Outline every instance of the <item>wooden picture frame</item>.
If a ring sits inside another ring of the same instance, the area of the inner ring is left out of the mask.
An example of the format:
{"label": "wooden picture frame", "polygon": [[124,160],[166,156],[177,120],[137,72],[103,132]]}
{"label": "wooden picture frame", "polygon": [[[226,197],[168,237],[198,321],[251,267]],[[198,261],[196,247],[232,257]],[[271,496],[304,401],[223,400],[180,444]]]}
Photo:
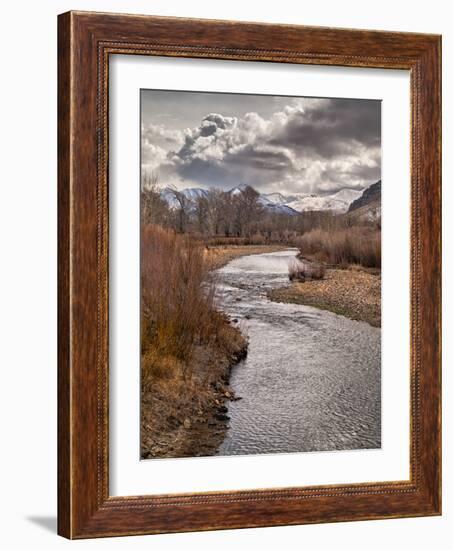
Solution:
{"label": "wooden picture frame", "polygon": [[[441,38],[435,35],[217,21],[79,12],[60,14],[58,24],[58,155],[58,253],[59,257],[58,356],[58,533],[69,538],[80,538],[343,521],[436,515],[441,514],[441,381],[440,377],[441,225]],[[108,245],[108,106],[109,56],[113,54],[202,58],[399,69],[410,71],[411,101],[411,269],[410,481],[206,493],[124,497],[109,497],[108,442],[109,438]]]}

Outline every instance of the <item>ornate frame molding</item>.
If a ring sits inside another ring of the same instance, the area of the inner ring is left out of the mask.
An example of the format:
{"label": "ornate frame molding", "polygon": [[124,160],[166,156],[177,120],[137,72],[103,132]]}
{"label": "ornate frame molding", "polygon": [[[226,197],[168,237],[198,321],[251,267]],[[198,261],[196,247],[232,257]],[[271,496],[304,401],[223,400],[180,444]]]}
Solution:
{"label": "ornate frame molding", "polygon": [[[244,527],[430,515],[440,514],[440,268],[440,144],[440,36],[427,35],[154,17],[71,12],[59,16],[59,410],[59,533],[69,538],[75,538]],[[108,111],[109,55],[153,55],[400,69],[411,71],[411,443],[409,481],[246,491],[110,498],[108,487]]]}

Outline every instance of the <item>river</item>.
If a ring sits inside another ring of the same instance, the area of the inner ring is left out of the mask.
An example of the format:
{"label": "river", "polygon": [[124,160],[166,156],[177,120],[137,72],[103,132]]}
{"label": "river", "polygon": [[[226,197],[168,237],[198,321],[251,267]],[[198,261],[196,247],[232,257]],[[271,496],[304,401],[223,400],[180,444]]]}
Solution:
{"label": "river", "polygon": [[236,259],[217,271],[217,304],[249,338],[249,348],[247,358],[233,368],[230,385],[240,400],[229,403],[229,428],[224,441],[218,451],[218,455],[230,455],[379,448],[381,441],[381,330],[364,322],[354,321],[330,312],[307,306],[272,302],[266,296],[267,290],[288,284],[288,265],[298,251],[292,250],[246,256]]}

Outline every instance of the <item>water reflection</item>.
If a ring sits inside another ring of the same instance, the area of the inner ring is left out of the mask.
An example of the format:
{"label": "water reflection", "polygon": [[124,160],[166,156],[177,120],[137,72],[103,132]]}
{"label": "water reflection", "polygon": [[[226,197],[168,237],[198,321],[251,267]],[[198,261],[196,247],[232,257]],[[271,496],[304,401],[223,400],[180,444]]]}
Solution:
{"label": "water reflection", "polygon": [[381,400],[380,389],[380,329],[312,307],[271,302],[265,295],[268,290],[288,283],[287,274],[288,263],[293,260],[296,250],[248,256],[234,260],[217,272],[218,278],[217,298],[219,306],[248,334],[250,341],[248,358],[233,370],[231,385],[237,396],[243,399],[229,404],[230,428],[218,454],[226,455],[338,450],[380,447]]}

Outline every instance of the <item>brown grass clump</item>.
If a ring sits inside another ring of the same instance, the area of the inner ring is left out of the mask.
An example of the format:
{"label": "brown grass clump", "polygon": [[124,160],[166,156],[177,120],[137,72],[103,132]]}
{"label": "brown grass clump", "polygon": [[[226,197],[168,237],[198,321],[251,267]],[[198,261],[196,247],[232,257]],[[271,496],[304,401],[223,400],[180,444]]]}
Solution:
{"label": "brown grass clump", "polygon": [[369,267],[380,268],[381,264],[381,233],[379,229],[365,226],[356,226],[335,230],[313,229],[298,239],[298,245],[301,252],[301,256],[314,258],[319,261],[334,265],[341,265],[358,264],[364,267]]}
{"label": "brown grass clump", "polygon": [[307,280],[319,280],[324,278],[325,274],[325,268],[323,265],[310,263],[305,262],[295,259],[288,267],[290,281],[297,281],[304,282]]}
{"label": "brown grass clump", "polygon": [[194,346],[205,344],[214,339],[219,338],[221,325],[226,322],[213,306],[214,286],[207,283],[208,266],[205,260],[203,248],[187,238],[153,225],[146,225],[142,232],[142,368],[144,379],[170,377],[169,371],[185,370],[192,358]]}
{"label": "brown grass clump", "polygon": [[214,308],[214,286],[208,274],[209,263],[203,246],[186,237],[154,225],[142,227],[141,273],[142,295],[141,351],[142,394],[141,419],[141,454],[143,458],[160,457],[200,456],[214,454],[226,431],[226,423],[216,418],[225,408],[223,403],[233,395],[227,390],[230,368],[246,354],[247,341],[236,327],[231,325],[225,315]]}
{"label": "brown grass clump", "polygon": [[218,235],[218,236],[205,237],[201,235],[198,237],[208,246],[236,246],[259,245],[263,245],[267,243],[266,237],[260,233],[256,233],[246,237],[231,237]]}

